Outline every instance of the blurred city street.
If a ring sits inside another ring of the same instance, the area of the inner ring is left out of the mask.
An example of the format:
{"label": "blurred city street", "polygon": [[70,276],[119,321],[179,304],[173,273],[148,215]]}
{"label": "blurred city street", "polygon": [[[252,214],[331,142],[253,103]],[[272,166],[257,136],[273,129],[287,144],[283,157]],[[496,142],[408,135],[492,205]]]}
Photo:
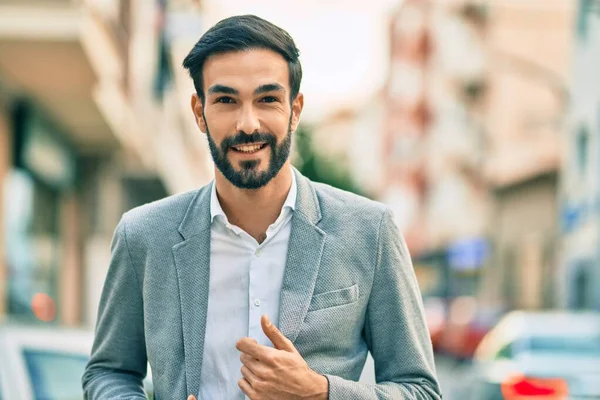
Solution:
{"label": "blurred city street", "polygon": [[444,397],[444,399],[455,400],[469,400],[469,388],[471,387],[473,378],[472,373],[472,366],[467,363],[457,363],[456,361],[441,355],[436,355],[436,365],[438,376]]}
{"label": "blurred city street", "polygon": [[[470,392],[473,382],[473,368],[470,362],[459,362],[447,356],[436,354],[435,358],[436,364],[436,368],[444,399],[453,400],[476,400],[476,398],[472,398],[473,394]],[[369,356],[366,361],[365,368],[361,377],[360,381],[366,383],[375,383],[374,374],[374,364],[373,359]]]}
{"label": "blurred city street", "polygon": [[[292,133],[291,162],[305,177],[381,202],[389,208],[410,252],[445,400],[496,400],[600,398],[600,0],[286,0],[0,0],[0,400],[80,398],[80,377],[89,355],[104,283],[110,266],[113,234],[124,213],[141,206],[208,185],[216,175],[208,143],[189,104],[197,89],[181,63],[207,29],[225,17],[253,13],[289,31],[300,51],[304,105],[298,128]],[[371,357],[361,381],[375,384]],[[143,381],[148,393],[153,393],[151,374]]]}

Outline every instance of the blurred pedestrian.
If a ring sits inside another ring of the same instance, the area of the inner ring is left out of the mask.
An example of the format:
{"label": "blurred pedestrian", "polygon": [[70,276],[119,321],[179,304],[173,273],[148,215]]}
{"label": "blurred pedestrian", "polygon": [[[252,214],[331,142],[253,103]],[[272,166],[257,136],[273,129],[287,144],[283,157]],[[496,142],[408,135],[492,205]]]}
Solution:
{"label": "blurred pedestrian", "polygon": [[[389,210],[383,205],[322,184],[313,183],[292,167],[289,158],[293,135],[298,126],[304,102],[300,89],[302,73],[298,50],[288,33],[264,19],[249,15],[226,18],[207,31],[183,61],[197,89],[190,104],[199,129],[206,135],[215,167],[215,180],[205,187],[137,208],[125,214],[117,227],[112,244],[112,259],[102,295],[93,352],[82,381],[88,399],[143,398],[142,380],[150,363],[156,398],[165,399],[305,399],[441,399],[429,335],[423,313],[421,297],[404,240],[399,233]],[[369,350],[374,357],[377,385],[357,383]]]}

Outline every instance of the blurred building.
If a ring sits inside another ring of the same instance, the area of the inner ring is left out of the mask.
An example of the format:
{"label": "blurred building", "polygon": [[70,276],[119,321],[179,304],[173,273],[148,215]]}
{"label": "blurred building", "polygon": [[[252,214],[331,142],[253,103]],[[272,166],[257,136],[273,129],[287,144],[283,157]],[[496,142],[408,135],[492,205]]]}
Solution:
{"label": "blurred building", "polygon": [[335,168],[333,175],[347,172],[355,186],[360,189],[361,193],[372,198],[379,198],[384,188],[384,170],[381,156],[383,143],[383,138],[381,134],[381,125],[383,120],[384,104],[383,91],[378,91],[371,97],[364,98],[364,104],[357,104],[352,108],[339,109],[324,118],[311,129],[314,145],[314,150],[322,159],[326,159],[330,163],[324,168]]}
{"label": "blurred building", "polygon": [[422,287],[432,288],[423,292],[451,297],[474,294],[487,250],[487,222],[489,207],[488,192],[480,172],[483,158],[483,128],[485,107],[486,69],[485,39],[486,23],[486,8],[478,1],[421,1],[404,1],[392,18],[391,29],[391,59],[386,96],[387,104],[384,123],[384,161],[386,169],[386,184],[382,199],[394,209],[399,226],[403,230],[414,259],[417,274],[436,284],[421,282]]}
{"label": "blurred building", "polygon": [[427,102],[430,115],[426,138],[424,157],[427,187],[423,205],[426,213],[427,247],[417,260],[443,267],[445,279],[444,293],[446,297],[472,296],[476,294],[482,269],[489,254],[488,217],[490,202],[486,184],[480,173],[485,154],[484,143],[484,120],[486,108],[487,70],[486,38],[488,25],[487,7],[481,1],[433,1],[429,13],[430,53],[427,71]]}
{"label": "blurred building", "polygon": [[430,115],[426,98],[426,69],[430,54],[430,35],[428,29],[429,6],[426,2],[414,0],[404,2],[392,16],[390,27],[390,64],[384,93],[385,107],[384,111],[382,160],[385,168],[385,184],[381,199],[393,209],[400,229],[403,233],[413,254],[420,252],[425,248],[425,214],[422,206],[426,188],[425,167],[423,160],[425,136]]}
{"label": "blurred building", "polygon": [[[182,41],[189,45],[191,37],[198,38],[198,30],[203,28],[198,1],[168,3],[161,1],[132,0],[1,0],[0,5],[0,185],[3,200],[0,207],[1,232],[0,253],[0,317],[33,321],[37,318],[70,325],[93,324],[100,293],[109,261],[109,247],[113,229],[124,211],[176,192],[192,189],[210,180],[210,160],[201,135],[194,130],[191,113],[186,113],[192,88],[190,80],[184,81],[173,66],[183,60],[179,51]],[[194,10],[184,22],[181,17],[181,9]]]}
{"label": "blurred building", "polygon": [[482,301],[494,307],[540,308],[555,306],[559,274],[556,247],[558,243],[558,173],[563,158],[562,139],[570,69],[571,42],[575,8],[572,2],[441,0],[405,0],[392,16],[390,66],[385,94],[383,163],[386,173],[384,189],[380,199],[392,206],[414,257],[416,272],[435,284],[421,283],[435,294],[451,298],[458,296],[479,296]]}
{"label": "blurred building", "polygon": [[560,226],[562,237],[561,269],[559,274],[560,280],[561,305],[576,309],[593,308],[600,310],[600,73],[600,1],[582,0],[578,2],[576,23],[573,36],[574,42],[570,113],[566,138],[566,158],[561,176]]}
{"label": "blurred building", "polygon": [[357,186],[363,189],[366,194],[374,198],[380,198],[383,191],[385,182],[384,165],[381,155],[383,151],[383,145],[382,126],[385,107],[383,90],[379,90],[371,97],[367,97],[365,103],[361,105],[357,112],[355,128],[350,136],[348,153],[349,157],[349,165],[348,169]]}
{"label": "blurred building", "polygon": [[574,1],[492,1],[488,3],[487,51],[489,59],[487,106],[485,127],[487,140],[483,172],[494,198],[493,217],[490,221],[490,232],[494,246],[493,257],[489,262],[481,292],[483,300],[513,308],[540,308],[556,306],[558,271],[557,267],[558,225],[557,211],[559,199],[558,174],[563,158],[564,117],[567,103],[574,18]]}

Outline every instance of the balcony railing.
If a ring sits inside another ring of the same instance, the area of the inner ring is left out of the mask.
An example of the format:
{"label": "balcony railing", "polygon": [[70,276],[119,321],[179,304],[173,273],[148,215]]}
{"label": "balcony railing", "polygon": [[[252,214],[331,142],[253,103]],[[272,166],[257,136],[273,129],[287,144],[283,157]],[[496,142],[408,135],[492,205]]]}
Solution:
{"label": "balcony railing", "polygon": [[0,5],[9,5],[33,7],[35,6],[46,7],[59,6],[63,6],[80,5],[83,0],[0,0]]}
{"label": "balcony railing", "polygon": [[129,92],[129,48],[131,33],[131,0],[85,0],[85,3],[92,16],[99,22],[114,44],[123,66],[123,73],[121,79],[121,84],[126,94]]}

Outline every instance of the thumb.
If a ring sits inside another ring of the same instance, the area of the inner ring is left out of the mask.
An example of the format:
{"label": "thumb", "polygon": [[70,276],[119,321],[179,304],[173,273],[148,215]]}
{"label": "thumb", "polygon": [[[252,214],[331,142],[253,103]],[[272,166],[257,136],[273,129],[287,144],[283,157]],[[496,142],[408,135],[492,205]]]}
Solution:
{"label": "thumb", "polygon": [[196,400],[196,397],[193,395],[189,395],[187,399],[188,400]]}
{"label": "thumb", "polygon": [[269,339],[272,343],[276,349],[291,352],[297,352],[296,349],[290,340],[285,337],[274,324],[273,325],[267,315],[262,315],[261,322],[262,328],[265,334]]}

